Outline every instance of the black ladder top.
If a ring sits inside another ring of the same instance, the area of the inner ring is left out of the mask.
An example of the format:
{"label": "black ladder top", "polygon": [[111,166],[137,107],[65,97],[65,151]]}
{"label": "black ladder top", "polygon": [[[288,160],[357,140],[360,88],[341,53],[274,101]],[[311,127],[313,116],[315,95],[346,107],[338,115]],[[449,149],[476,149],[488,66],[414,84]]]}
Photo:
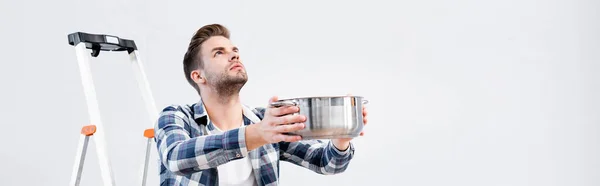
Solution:
{"label": "black ladder top", "polygon": [[130,53],[137,50],[137,46],[133,40],[123,39],[115,36],[100,34],[93,34],[82,32],[76,32],[68,35],[69,44],[75,46],[82,42],[85,43],[87,49],[92,49],[92,56],[97,57],[100,51],[126,51]]}

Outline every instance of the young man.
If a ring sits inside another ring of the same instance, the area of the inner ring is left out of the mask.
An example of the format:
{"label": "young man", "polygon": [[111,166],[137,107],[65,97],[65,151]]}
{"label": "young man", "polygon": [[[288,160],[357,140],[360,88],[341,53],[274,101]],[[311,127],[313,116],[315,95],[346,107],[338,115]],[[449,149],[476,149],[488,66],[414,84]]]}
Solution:
{"label": "young man", "polygon": [[[240,60],[238,49],[229,39],[229,31],[221,25],[214,24],[201,27],[192,38],[183,61],[186,80],[197,90],[201,101],[190,105],[172,105],[165,108],[161,113],[155,128],[155,138],[161,162],[160,167],[160,185],[254,185],[258,186],[271,185],[278,185],[280,160],[287,161],[320,174],[336,174],[345,171],[354,154],[354,148],[349,139],[333,139],[328,142],[317,140],[303,140],[298,136],[285,135],[284,133],[302,129],[307,117],[300,115],[286,115],[298,111],[298,107],[293,106],[273,108],[252,108],[240,103],[239,92],[248,79],[245,69]],[[277,101],[277,97],[272,97],[269,102]],[[366,110],[362,112],[366,122]]]}

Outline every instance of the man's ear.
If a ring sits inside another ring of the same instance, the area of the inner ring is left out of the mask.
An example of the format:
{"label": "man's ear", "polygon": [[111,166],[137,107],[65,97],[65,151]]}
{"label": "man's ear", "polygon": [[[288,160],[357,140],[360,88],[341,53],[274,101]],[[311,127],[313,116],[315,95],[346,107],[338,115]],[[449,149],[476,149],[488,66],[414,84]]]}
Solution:
{"label": "man's ear", "polygon": [[200,84],[202,84],[206,82],[206,80],[204,76],[202,71],[200,70],[193,70],[190,75],[192,80],[197,83]]}

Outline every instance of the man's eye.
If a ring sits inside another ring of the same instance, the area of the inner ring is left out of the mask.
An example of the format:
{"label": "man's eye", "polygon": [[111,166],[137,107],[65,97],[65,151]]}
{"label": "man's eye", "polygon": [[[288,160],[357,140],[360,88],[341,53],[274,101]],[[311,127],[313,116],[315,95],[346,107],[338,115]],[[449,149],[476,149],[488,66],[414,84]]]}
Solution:
{"label": "man's eye", "polygon": [[214,56],[219,55],[224,53],[221,51],[218,51],[214,54],[216,55]]}

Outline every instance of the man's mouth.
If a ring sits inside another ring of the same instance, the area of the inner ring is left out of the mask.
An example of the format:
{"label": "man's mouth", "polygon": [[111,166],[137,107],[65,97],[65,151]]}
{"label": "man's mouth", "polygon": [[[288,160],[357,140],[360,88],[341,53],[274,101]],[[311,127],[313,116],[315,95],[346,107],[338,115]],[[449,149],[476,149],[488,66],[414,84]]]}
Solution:
{"label": "man's mouth", "polygon": [[240,68],[238,69],[242,69],[243,68],[241,64],[237,63],[238,64],[234,64],[229,70],[234,70]]}

